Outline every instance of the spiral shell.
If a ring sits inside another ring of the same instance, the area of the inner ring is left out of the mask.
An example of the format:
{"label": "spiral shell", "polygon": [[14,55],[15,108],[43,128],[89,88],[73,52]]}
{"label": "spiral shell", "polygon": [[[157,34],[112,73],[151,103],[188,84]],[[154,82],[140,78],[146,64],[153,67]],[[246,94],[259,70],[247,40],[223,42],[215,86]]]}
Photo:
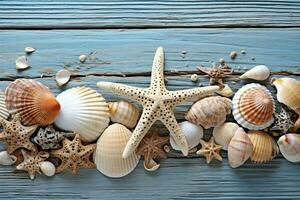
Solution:
{"label": "spiral shell", "polygon": [[257,66],[256,66],[246,72],[242,75],[241,74],[240,79],[251,79],[261,81],[266,80],[270,75],[270,71],[268,67],[264,65],[259,65]]}
{"label": "spiral shell", "polygon": [[228,146],[232,138],[235,134],[239,128],[239,126],[235,123],[231,122],[227,122],[219,126],[214,128],[213,132],[213,136],[217,144],[218,144],[222,145],[222,149],[225,150],[229,149],[228,148]]}
{"label": "spiral shell", "polygon": [[9,112],[6,106],[5,99],[5,95],[3,91],[1,89],[0,92],[0,117],[6,119],[8,119],[9,115]]}
{"label": "spiral shell", "polygon": [[279,146],[280,150],[280,151],[285,158],[286,159],[291,162],[300,162],[300,136],[299,134],[291,133],[289,134],[288,134],[281,136],[277,142]]}

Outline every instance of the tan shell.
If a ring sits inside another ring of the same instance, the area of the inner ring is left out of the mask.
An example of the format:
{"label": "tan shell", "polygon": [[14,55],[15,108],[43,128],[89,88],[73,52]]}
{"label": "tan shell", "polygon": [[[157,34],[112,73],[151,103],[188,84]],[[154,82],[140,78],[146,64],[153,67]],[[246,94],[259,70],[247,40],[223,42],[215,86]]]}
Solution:
{"label": "tan shell", "polygon": [[213,132],[213,136],[215,140],[216,143],[222,145],[222,149],[225,150],[229,149],[228,148],[228,146],[232,138],[235,134],[237,131],[239,127],[236,123],[231,122],[227,122],[219,126],[214,128]]}
{"label": "tan shell", "polygon": [[270,75],[270,71],[268,67],[264,65],[258,65],[254,67],[246,72],[242,75],[241,74],[240,79],[251,79],[261,81],[266,80]]}
{"label": "tan shell", "polygon": [[198,125],[200,125],[207,129],[211,127],[215,127],[220,125],[225,122],[226,118],[226,115],[230,114],[231,110],[231,100],[227,98],[218,96],[211,96],[200,100],[193,105],[187,113],[185,117],[186,119],[187,120]]}
{"label": "tan shell", "polygon": [[253,144],[252,144],[250,139],[243,129],[242,128],[238,128],[235,134],[229,144],[228,149],[228,159],[229,163],[232,168],[236,168],[242,165],[249,159],[252,154],[253,150]]}
{"label": "tan shell", "polygon": [[112,102],[108,103],[109,110],[111,119],[111,121],[116,123],[120,123],[124,125],[129,128],[134,128],[138,121],[140,112],[138,108],[134,105],[126,101],[120,101],[116,102]]}
{"label": "tan shell", "polygon": [[5,95],[3,91],[1,89],[0,91],[0,117],[6,119],[8,119],[9,115],[10,115],[8,109],[7,110],[5,99]]}
{"label": "tan shell", "polygon": [[282,154],[288,161],[293,162],[300,162],[300,136],[299,134],[291,133],[289,134],[287,134],[280,137],[277,143],[278,143],[280,150],[280,151]]}
{"label": "tan shell", "polygon": [[249,138],[250,138],[254,148],[253,151],[253,153],[251,157],[251,160],[257,163],[264,163],[269,161],[273,159],[279,153],[279,149],[276,143],[271,136],[266,133],[262,131],[249,131],[248,134]]}
{"label": "tan shell", "polygon": [[130,130],[129,130],[124,126],[120,124],[113,124],[108,127],[103,133],[100,137],[97,142],[97,147],[95,153],[94,160],[98,170],[105,175],[109,177],[117,178],[125,176],[134,170],[138,163],[141,157],[134,152],[127,158],[122,158],[122,154],[125,147],[128,141],[132,134]]}
{"label": "tan shell", "polygon": [[224,84],[224,88],[222,90],[215,92],[218,94],[225,97],[231,97],[234,93],[232,89],[230,88],[228,84]]}

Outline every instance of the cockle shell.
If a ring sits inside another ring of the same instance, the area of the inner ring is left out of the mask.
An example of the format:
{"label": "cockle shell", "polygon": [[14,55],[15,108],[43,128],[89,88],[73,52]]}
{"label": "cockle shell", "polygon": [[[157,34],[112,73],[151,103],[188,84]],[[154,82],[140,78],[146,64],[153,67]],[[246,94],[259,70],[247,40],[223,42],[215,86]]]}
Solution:
{"label": "cockle shell", "polygon": [[266,80],[270,75],[270,71],[268,67],[264,65],[259,65],[257,66],[256,66],[246,72],[242,75],[241,74],[240,79],[251,79],[261,81]]}
{"label": "cockle shell", "polygon": [[17,58],[15,62],[16,64],[16,69],[21,70],[26,69],[30,67],[30,65],[27,60],[26,56],[21,56]]}
{"label": "cockle shell", "polygon": [[62,109],[61,109],[57,118],[55,121],[55,126],[65,131],[72,131],[80,134],[83,141],[91,142],[97,139],[108,125],[109,119],[108,105],[102,95],[98,93],[94,90],[90,88],[86,87],[76,87],[67,90],[58,95],[57,98],[58,102],[61,104]]}
{"label": "cockle shell", "polygon": [[122,154],[125,147],[128,141],[132,134],[130,130],[129,130],[124,126],[120,124],[115,123],[115,124],[109,126],[103,133],[100,137],[97,142],[97,147],[95,153],[94,160],[98,170],[105,175],[109,177],[117,178],[125,176],[134,170],[138,163],[141,157],[134,152],[126,159],[122,158]]}
{"label": "cockle shell", "polygon": [[55,166],[52,162],[46,161],[44,161],[40,163],[40,169],[44,175],[48,176],[49,177],[54,176],[55,174]]}
{"label": "cockle shell", "polygon": [[291,133],[289,134],[288,134],[281,136],[277,142],[279,146],[280,150],[280,151],[285,158],[286,159],[291,162],[300,162],[300,136],[299,134]]}
{"label": "cockle shell", "polygon": [[9,155],[7,151],[3,151],[1,152],[0,153],[0,165],[12,165],[17,161],[17,157],[13,155]]}
{"label": "cockle shell", "polygon": [[260,130],[265,128],[269,126],[273,123],[273,114],[275,110],[274,100],[270,92],[263,86],[259,84],[254,83],[248,84],[239,89],[233,98],[232,102],[233,106],[233,115],[236,121],[242,126],[251,130]]}
{"label": "cockle shell", "polygon": [[232,138],[228,146],[228,159],[229,163],[232,168],[236,168],[242,165],[249,159],[252,154],[253,150],[253,145],[250,139],[243,129],[242,128],[238,128],[235,134]]}
{"label": "cockle shell", "polygon": [[264,163],[269,161],[273,159],[279,153],[279,149],[276,143],[272,137],[266,133],[262,131],[249,131],[248,134],[249,138],[250,138],[254,148],[253,151],[253,153],[251,157],[251,160],[257,163]]}
{"label": "cockle shell", "polygon": [[71,74],[68,70],[64,69],[61,69],[63,70],[59,70],[56,74],[56,77],[55,78],[58,85],[59,86],[61,86],[65,84],[70,80]]}
{"label": "cockle shell", "polygon": [[206,129],[218,126],[225,122],[226,118],[226,115],[230,114],[231,110],[231,100],[227,98],[218,96],[211,96],[200,100],[194,104],[192,106],[187,113],[185,117],[188,121],[192,122],[192,123],[200,125]]}
{"label": "cockle shell", "polygon": [[6,96],[6,104],[8,109],[13,113],[19,113],[21,118],[22,123],[25,125],[40,125],[44,126],[52,123],[56,118],[60,109],[60,104],[46,86],[43,85],[39,82],[35,81],[31,79],[18,79],[11,83],[10,83],[5,92]]}
{"label": "cockle shell", "polygon": [[126,101],[119,101],[117,102],[112,102],[108,103],[109,110],[111,121],[116,123],[120,123],[124,125],[129,128],[133,128],[136,125],[139,118],[139,109],[134,105]]}
{"label": "cockle shell", "polygon": [[5,99],[5,95],[3,91],[1,89],[0,91],[0,117],[6,119],[8,119],[9,115],[10,115],[8,109],[7,110]]}
{"label": "cockle shell", "polygon": [[[184,121],[180,123],[179,122],[180,129],[181,127],[182,132],[186,138],[189,147],[189,151],[190,150],[197,146],[200,142],[203,136],[203,128],[188,121]],[[170,143],[173,149],[180,151],[181,150],[179,146],[177,145],[171,135],[170,139]]]}
{"label": "cockle shell", "polygon": [[228,146],[232,138],[235,134],[239,128],[239,126],[235,123],[231,122],[227,122],[219,126],[214,128],[213,132],[213,136],[217,144],[218,144],[222,145],[222,149],[225,150],[229,149],[228,148]]}
{"label": "cockle shell", "polygon": [[225,97],[231,97],[234,93],[232,89],[230,88],[228,84],[224,84],[224,88],[219,91],[215,92],[218,94]]}

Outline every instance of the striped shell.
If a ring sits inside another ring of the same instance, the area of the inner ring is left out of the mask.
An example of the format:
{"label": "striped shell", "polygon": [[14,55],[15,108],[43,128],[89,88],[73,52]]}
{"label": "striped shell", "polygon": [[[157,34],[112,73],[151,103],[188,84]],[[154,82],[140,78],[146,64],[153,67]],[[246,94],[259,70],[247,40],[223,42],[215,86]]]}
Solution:
{"label": "striped shell", "polygon": [[9,112],[6,106],[5,99],[5,95],[3,91],[1,89],[0,92],[0,117],[6,119],[8,119],[9,115]]}
{"label": "striped shell", "polygon": [[232,138],[235,134],[239,128],[239,126],[235,123],[231,122],[227,122],[219,126],[214,128],[213,132],[213,136],[215,140],[216,143],[222,145],[222,149],[224,150],[228,150],[228,146]]}
{"label": "striped shell", "polygon": [[293,162],[300,162],[300,136],[299,134],[291,133],[289,134],[287,134],[280,137],[277,143],[278,143],[280,150],[280,151],[282,154],[288,161]]}
{"label": "striped shell", "polygon": [[233,115],[236,121],[242,126],[251,130],[260,130],[265,128],[269,126],[273,123],[273,114],[275,110],[274,100],[270,92],[263,86],[259,84],[254,83],[248,84],[244,86],[240,89],[238,91],[233,98],[232,102],[233,104]]}
{"label": "striped shell", "polygon": [[55,120],[58,114],[60,109],[60,105],[59,103],[52,94],[47,87],[42,84],[41,83],[31,79],[18,79],[11,83],[10,83],[5,92],[6,96],[6,104],[8,109],[13,113],[19,113],[21,118],[22,123],[25,125],[42,125],[42,126],[50,124]]}
{"label": "striped shell", "polygon": [[206,129],[218,126],[225,122],[226,118],[226,115],[230,114],[231,110],[231,100],[227,98],[218,96],[211,96],[200,100],[194,104],[192,106],[187,113],[185,117],[186,119],[187,120],[195,124],[200,125]]}

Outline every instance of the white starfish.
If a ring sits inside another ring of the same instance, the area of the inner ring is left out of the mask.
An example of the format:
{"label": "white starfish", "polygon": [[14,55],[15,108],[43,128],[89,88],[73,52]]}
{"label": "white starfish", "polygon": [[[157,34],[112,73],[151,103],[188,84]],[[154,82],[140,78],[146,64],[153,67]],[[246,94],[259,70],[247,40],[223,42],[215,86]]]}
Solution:
{"label": "white starfish", "polygon": [[138,102],[143,105],[143,111],[139,121],[134,131],[123,152],[123,158],[127,158],[137,147],[152,125],[155,121],[160,120],[165,125],[185,156],[188,154],[188,147],[186,139],[181,130],[177,122],[172,109],[177,105],[188,100],[198,99],[219,90],[219,86],[211,86],[186,90],[168,91],[165,86],[163,69],[164,67],[164,52],[162,47],[159,47],[156,52],[153,63],[150,88],[139,88],[116,83],[106,82],[98,82],[97,86],[101,88],[129,98]]}

